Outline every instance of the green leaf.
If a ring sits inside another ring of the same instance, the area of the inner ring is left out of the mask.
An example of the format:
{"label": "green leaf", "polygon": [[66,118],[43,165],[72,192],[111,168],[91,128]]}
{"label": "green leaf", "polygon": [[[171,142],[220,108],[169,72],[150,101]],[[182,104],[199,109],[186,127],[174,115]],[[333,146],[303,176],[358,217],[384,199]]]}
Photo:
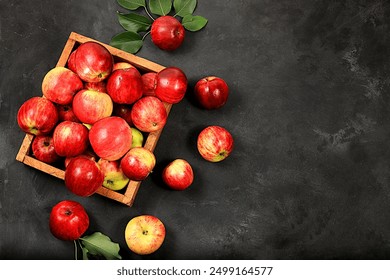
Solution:
{"label": "green leaf", "polygon": [[82,251],[83,260],[88,260],[88,249],[84,247],[81,247]]}
{"label": "green leaf", "polygon": [[[108,260],[123,259],[119,254],[120,247],[118,243],[112,242],[110,238],[100,232],[96,232],[91,235],[80,238],[82,244],[88,251],[85,252],[85,254],[90,253],[88,254],[103,256]],[[83,257],[84,255],[84,249],[83,251]]]}
{"label": "green leaf", "polygon": [[196,0],[174,0],[173,4],[175,11],[176,15],[183,17],[189,14],[192,14],[196,8],[197,2]]}
{"label": "green leaf", "polygon": [[142,37],[137,33],[130,31],[125,31],[127,32],[120,33],[116,35],[111,39],[110,44],[112,46],[130,53],[136,54],[139,51],[143,44]]}
{"label": "green leaf", "polygon": [[154,14],[162,16],[166,15],[171,11],[172,5],[172,1],[170,0],[149,0],[149,5],[150,11]]}
{"label": "green leaf", "polygon": [[146,5],[145,0],[117,0],[118,4],[124,8],[131,10],[135,10],[140,7],[146,7]]}
{"label": "green leaf", "polygon": [[128,14],[124,14],[119,13],[117,14],[120,25],[125,29],[125,30],[135,32],[147,31],[151,26],[151,20],[148,18],[144,16],[133,13]]}
{"label": "green leaf", "polygon": [[186,15],[182,20],[182,25],[183,23],[184,28],[190,31],[197,31],[201,29],[207,24],[208,20],[205,18],[201,16]]}

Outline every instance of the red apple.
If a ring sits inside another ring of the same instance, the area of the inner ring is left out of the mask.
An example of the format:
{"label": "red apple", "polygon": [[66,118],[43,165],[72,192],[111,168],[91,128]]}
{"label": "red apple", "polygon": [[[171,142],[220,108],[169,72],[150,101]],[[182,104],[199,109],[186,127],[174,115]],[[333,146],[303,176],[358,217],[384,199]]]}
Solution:
{"label": "red apple", "polygon": [[96,192],[102,185],[104,181],[104,175],[99,166],[95,161],[91,159],[84,156],[79,156],[72,159],[69,163],[65,170],[65,184],[69,191],[76,195],[86,197],[90,196]]}
{"label": "red apple", "polygon": [[127,62],[117,62],[115,63],[114,63],[112,72],[113,71],[120,69],[124,69],[129,68],[135,67],[134,66]]}
{"label": "red apple", "polygon": [[75,57],[76,51],[75,49],[74,52],[73,50],[69,56],[67,63],[67,68],[76,73],[75,61]]}
{"label": "red apple", "polygon": [[177,190],[183,190],[188,188],[192,184],[194,177],[193,170],[190,164],[186,160],[182,159],[176,159],[169,163],[163,170],[162,174],[162,178],[166,185],[172,189]]}
{"label": "red apple", "polygon": [[143,92],[143,96],[155,96],[156,77],[157,73],[153,72],[149,72],[142,74],[141,78],[142,78]]}
{"label": "red apple", "polygon": [[133,123],[131,117],[131,110],[132,106],[130,105],[124,104],[120,104],[114,103],[113,111],[113,115],[123,118],[130,126],[133,126]]}
{"label": "red apple", "polygon": [[49,227],[52,234],[57,238],[61,240],[71,241],[79,239],[87,230],[89,226],[89,217],[84,207],[79,203],[75,201],[69,200],[63,200],[55,205],[52,209],[50,214],[49,221]]}
{"label": "red apple", "polygon": [[126,154],[121,160],[120,164],[123,171],[126,176],[131,180],[137,181],[141,181],[147,178],[154,168],[156,163],[156,159],[153,153],[147,149],[143,147],[136,147],[129,150]]}
{"label": "red apple", "polygon": [[81,44],[77,49],[75,57],[75,64],[76,72],[83,81],[88,82],[99,82],[104,80],[111,74],[114,62],[113,57],[109,51],[103,45],[96,42],[89,41]]}
{"label": "red apple", "polygon": [[113,109],[113,103],[109,95],[105,93],[93,90],[84,90],[86,89],[80,91],[74,96],[72,104],[74,113],[79,120],[83,123],[92,124],[101,119],[111,116]]}
{"label": "red apple", "polygon": [[114,71],[110,76],[107,81],[107,92],[111,97],[114,102],[120,104],[132,104],[140,98],[142,97],[142,82],[141,75],[136,68],[132,67],[133,68],[119,69]]}
{"label": "red apple", "polygon": [[60,159],[60,157],[55,151],[53,143],[53,137],[49,135],[37,135],[39,136],[35,136],[32,142],[32,152],[36,159],[37,159],[48,164],[56,162]]}
{"label": "red apple", "polygon": [[77,92],[83,88],[83,83],[77,74],[67,68],[63,67],[56,67],[47,72],[43,79],[42,84],[42,91],[44,96],[48,99],[55,103],[64,105],[71,103],[73,97]]}
{"label": "red apple", "polygon": [[80,122],[79,120],[74,113],[71,102],[70,104],[63,105],[57,104],[57,108],[60,122],[61,121],[65,121]]}
{"label": "red apple", "polygon": [[163,103],[156,97],[151,96],[143,97],[135,103],[132,108],[131,115],[132,121],[135,127],[144,132],[152,132],[161,129],[165,126],[167,119],[167,112],[165,107]]}
{"label": "red apple", "polygon": [[112,161],[117,160],[124,156],[130,149],[132,144],[132,134],[131,129],[127,122],[123,119],[119,117],[115,116],[111,116],[100,120],[93,124],[89,132],[89,138],[92,148],[97,155],[101,158]]}
{"label": "red apple", "polygon": [[24,102],[19,109],[17,115],[17,122],[19,126],[24,132],[35,135],[41,135],[50,133],[58,122],[58,113],[56,108],[54,104],[49,100],[45,98],[41,97],[32,97]]}
{"label": "red apple", "polygon": [[195,97],[199,104],[201,106],[206,109],[216,109],[222,107],[226,102],[228,98],[229,93],[229,89],[227,83],[221,78],[213,76],[209,76],[202,79],[197,82],[194,89],[194,93]]}
{"label": "red apple", "polygon": [[87,149],[87,150],[81,154],[73,157],[66,157],[64,161],[64,164],[65,168],[66,168],[71,160],[76,157],[85,157],[95,161],[97,161],[97,157],[95,153],[88,148]]}
{"label": "red apple", "polygon": [[100,81],[102,82],[87,82],[84,84],[84,88],[90,90],[94,90],[100,92],[106,93],[107,92],[106,88],[106,84],[105,81]]}
{"label": "red apple", "polygon": [[225,128],[218,126],[208,126],[202,130],[198,136],[197,143],[197,148],[202,157],[206,160],[212,162],[218,162],[223,160],[230,155],[233,150],[234,142],[232,135]]}
{"label": "red apple", "polygon": [[151,28],[151,39],[154,44],[160,49],[168,51],[172,51],[180,47],[184,40],[185,34],[185,30],[181,22],[172,16],[166,15],[167,16],[162,16],[153,21]]}
{"label": "red apple", "polygon": [[55,150],[58,155],[64,157],[73,157],[81,154],[85,152],[88,147],[88,130],[83,124],[69,121],[64,121],[59,123],[54,130],[53,137],[53,141]]}
{"label": "red apple", "polygon": [[102,185],[107,188],[116,191],[120,190],[126,187],[129,181],[129,179],[124,173],[120,165],[120,161],[118,160],[114,161],[110,161],[103,159],[99,159],[98,163],[104,175],[104,181]]}
{"label": "red apple", "polygon": [[167,67],[157,73],[156,78],[155,94],[161,101],[166,102],[172,104],[180,102],[184,98],[187,88],[188,81],[186,76],[184,72],[180,69],[176,67]]}
{"label": "red apple", "polygon": [[164,225],[161,220],[154,216],[150,215],[141,215],[135,217],[130,220],[126,226],[125,231],[125,237],[126,243],[129,249],[133,252],[140,255],[145,255],[152,254],[160,248],[164,241],[166,234],[166,230]]}

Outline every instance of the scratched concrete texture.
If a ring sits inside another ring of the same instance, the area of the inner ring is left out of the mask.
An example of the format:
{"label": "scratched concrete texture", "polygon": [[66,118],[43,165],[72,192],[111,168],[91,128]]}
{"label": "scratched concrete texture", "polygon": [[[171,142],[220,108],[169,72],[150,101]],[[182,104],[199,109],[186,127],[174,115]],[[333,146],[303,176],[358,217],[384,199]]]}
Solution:
{"label": "scratched concrete texture", "polygon": [[[155,48],[148,35],[138,55],[163,65],[181,67],[188,77],[189,85],[185,99],[173,107],[155,151],[157,162],[155,170],[143,183],[131,208],[97,195],[83,199],[68,192],[62,181],[16,161],[15,157],[24,136],[16,122],[17,109],[28,98],[41,95],[41,84],[44,74],[54,66],[71,31],[108,43],[115,34],[123,31],[116,18],[116,11],[124,11],[114,0],[108,1],[2,1],[0,5],[0,185],[0,259],[74,259],[74,244],[53,238],[47,224],[51,207],[61,200],[72,199],[83,204],[92,219],[87,234],[100,230],[120,245],[120,254],[125,259],[388,259],[390,255],[390,80],[390,5],[388,1],[316,0],[251,0],[243,1],[231,0],[199,1],[194,14],[206,17],[209,24],[199,32],[187,32],[184,44],[174,52],[165,52]],[[141,214],[157,215],[164,223],[168,232],[163,245],[155,254],[139,256],[127,249],[123,230],[130,219]],[[221,163],[209,163],[202,159],[196,149],[196,136],[206,125],[221,125],[231,132],[235,141],[234,153]],[[208,75],[221,76],[230,86],[230,95],[225,107],[212,111],[203,110],[194,102],[193,88],[197,80]],[[170,191],[162,184],[160,175],[164,164],[176,158],[186,158],[192,165],[196,176],[193,185],[184,192]],[[136,13],[145,13],[140,8]]]}

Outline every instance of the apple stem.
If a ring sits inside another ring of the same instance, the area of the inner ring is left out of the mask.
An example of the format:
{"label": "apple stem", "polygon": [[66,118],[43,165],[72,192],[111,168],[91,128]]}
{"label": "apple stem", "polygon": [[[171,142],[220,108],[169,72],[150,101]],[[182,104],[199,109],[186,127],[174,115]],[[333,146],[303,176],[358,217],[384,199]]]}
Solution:
{"label": "apple stem", "polygon": [[75,260],[78,260],[77,255],[77,244],[75,239],[74,241],[75,255]]}
{"label": "apple stem", "polygon": [[151,31],[150,30],[144,34],[142,38],[142,42],[146,37]]}
{"label": "apple stem", "polygon": [[146,6],[144,6],[144,8],[148,16],[154,21],[155,20],[151,14],[149,12]]}

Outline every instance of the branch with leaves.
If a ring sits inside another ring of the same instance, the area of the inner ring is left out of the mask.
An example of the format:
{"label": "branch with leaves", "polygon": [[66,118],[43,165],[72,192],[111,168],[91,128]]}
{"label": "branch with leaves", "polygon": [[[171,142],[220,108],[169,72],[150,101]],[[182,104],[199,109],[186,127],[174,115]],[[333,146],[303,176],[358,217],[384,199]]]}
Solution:
{"label": "branch with leaves", "polygon": [[118,34],[112,37],[110,44],[115,47],[134,54],[138,52],[142,47],[145,39],[150,32],[153,24],[158,17],[170,15],[180,21],[184,28],[189,31],[194,32],[198,31],[205,27],[208,21],[207,19],[201,16],[193,14],[197,5],[197,0],[149,0],[147,5],[146,0],[117,0],[118,4],[122,7],[128,10],[134,11],[142,8],[145,12],[147,16],[136,13],[125,13],[117,12],[118,20],[120,24],[126,31]]}

